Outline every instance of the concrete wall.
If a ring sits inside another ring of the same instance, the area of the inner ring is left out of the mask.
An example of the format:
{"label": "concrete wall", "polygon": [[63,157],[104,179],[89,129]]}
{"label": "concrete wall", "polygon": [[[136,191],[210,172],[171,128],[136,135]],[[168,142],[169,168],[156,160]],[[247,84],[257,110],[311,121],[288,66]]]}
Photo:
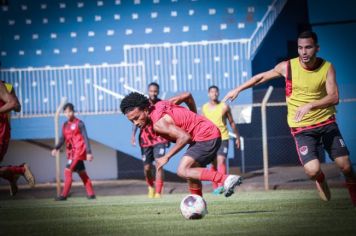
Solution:
{"label": "concrete wall", "polygon": [[[35,176],[38,183],[55,182],[55,159],[50,154],[50,149],[48,148],[24,141],[11,141],[8,152],[5,159],[1,165],[17,165],[25,162],[29,164]],[[110,179],[116,179],[118,175],[117,161],[116,156],[116,151],[99,143],[91,141],[94,158],[94,162],[85,162],[86,167],[89,175],[93,180]],[[61,175],[63,180],[63,172],[66,162],[66,158],[63,151],[61,154]],[[40,140],[39,142],[44,146],[51,147],[53,144],[53,140]],[[25,183],[23,178],[19,178],[19,183]],[[78,176],[74,174],[74,180],[79,180]],[[4,180],[0,179],[0,184],[5,184]]]}

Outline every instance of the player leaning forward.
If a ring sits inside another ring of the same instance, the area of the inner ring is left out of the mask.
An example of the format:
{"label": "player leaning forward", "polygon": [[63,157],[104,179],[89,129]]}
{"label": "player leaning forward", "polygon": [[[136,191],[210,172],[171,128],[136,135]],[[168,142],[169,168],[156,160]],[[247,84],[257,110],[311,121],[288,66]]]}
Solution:
{"label": "player leaning forward", "polygon": [[356,178],[351,165],[349,157],[349,152],[339,130],[334,116],[336,112],[335,107],[339,100],[338,90],[335,71],[333,65],[329,62],[321,58],[316,57],[319,47],[316,33],[307,31],[300,34],[298,38],[298,51],[299,57],[286,61],[280,63],[272,70],[255,75],[249,81],[229,92],[224,99],[225,101],[229,99],[234,100],[240,92],[255,85],[258,85],[271,79],[283,76],[286,80],[286,98],[288,110],[287,120],[296,144],[299,158],[304,167],[305,172],[312,180],[316,181],[316,185],[321,199],[326,201],[330,200],[331,195],[324,175],[320,167],[318,147],[322,144],[324,148],[335,162],[339,166],[345,177],[347,186],[353,205],[356,206]]}
{"label": "player leaning forward", "polygon": [[[176,143],[163,157],[156,160],[156,168],[160,169],[178,152],[186,145],[189,144],[188,149],[181,159],[178,167],[177,174],[188,181],[190,193],[202,196],[202,186],[201,181],[211,181],[220,183],[224,183],[224,193],[227,198],[234,193],[234,188],[242,182],[240,176],[232,175],[227,175],[207,169],[205,166],[215,160],[217,152],[221,143],[221,137],[219,129],[210,121],[202,116],[196,114],[196,107],[195,102],[190,93],[185,93],[164,101],[160,101],[153,105],[151,105],[146,97],[138,93],[131,93],[124,98],[120,106],[122,113],[135,125],[141,128],[151,125],[156,133],[166,139]],[[185,102],[190,110],[178,105]]]}

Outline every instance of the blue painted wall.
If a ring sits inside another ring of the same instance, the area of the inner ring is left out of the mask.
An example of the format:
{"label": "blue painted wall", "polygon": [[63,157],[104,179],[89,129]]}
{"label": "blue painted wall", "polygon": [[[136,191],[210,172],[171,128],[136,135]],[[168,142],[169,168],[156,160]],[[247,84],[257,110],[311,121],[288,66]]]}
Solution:
{"label": "blue painted wall", "polygon": [[[310,24],[319,37],[320,51],[319,55],[333,63],[336,71],[339,88],[340,98],[343,99],[356,98],[356,82],[355,78],[356,72],[355,62],[356,48],[355,44],[356,40],[356,1],[342,0],[334,1],[308,0]],[[356,139],[355,135],[356,131],[356,102],[351,103],[340,103],[337,107],[337,120],[343,136],[351,154],[352,163],[356,164]]]}

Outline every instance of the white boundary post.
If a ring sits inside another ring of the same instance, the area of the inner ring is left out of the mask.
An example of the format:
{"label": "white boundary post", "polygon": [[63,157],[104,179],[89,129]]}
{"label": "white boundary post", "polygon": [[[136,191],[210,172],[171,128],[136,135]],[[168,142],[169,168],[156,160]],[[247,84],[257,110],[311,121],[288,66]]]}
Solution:
{"label": "white boundary post", "polygon": [[[67,100],[67,98],[66,97],[62,97],[60,105],[58,106],[56,111],[54,120],[55,130],[55,146],[59,141],[59,116],[61,111]],[[60,196],[61,189],[60,172],[60,153],[58,152],[56,156],[56,182],[57,196]]]}
{"label": "white boundary post", "polygon": [[267,134],[267,130],[266,111],[266,106],[271,94],[273,90],[273,87],[271,86],[270,85],[263,99],[261,106],[262,129],[262,133],[263,153],[263,157],[264,177],[264,186],[266,191],[270,190],[269,189],[269,185],[268,166],[268,151]]}

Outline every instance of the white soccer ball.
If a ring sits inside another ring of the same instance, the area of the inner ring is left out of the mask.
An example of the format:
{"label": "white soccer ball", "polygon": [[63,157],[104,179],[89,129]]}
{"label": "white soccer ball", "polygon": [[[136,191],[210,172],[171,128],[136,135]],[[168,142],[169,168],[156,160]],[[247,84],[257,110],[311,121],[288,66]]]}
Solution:
{"label": "white soccer ball", "polygon": [[180,205],[181,214],[182,214],[184,218],[189,219],[200,219],[204,217],[207,213],[207,205],[205,201],[201,196],[193,194],[190,194],[183,198]]}

